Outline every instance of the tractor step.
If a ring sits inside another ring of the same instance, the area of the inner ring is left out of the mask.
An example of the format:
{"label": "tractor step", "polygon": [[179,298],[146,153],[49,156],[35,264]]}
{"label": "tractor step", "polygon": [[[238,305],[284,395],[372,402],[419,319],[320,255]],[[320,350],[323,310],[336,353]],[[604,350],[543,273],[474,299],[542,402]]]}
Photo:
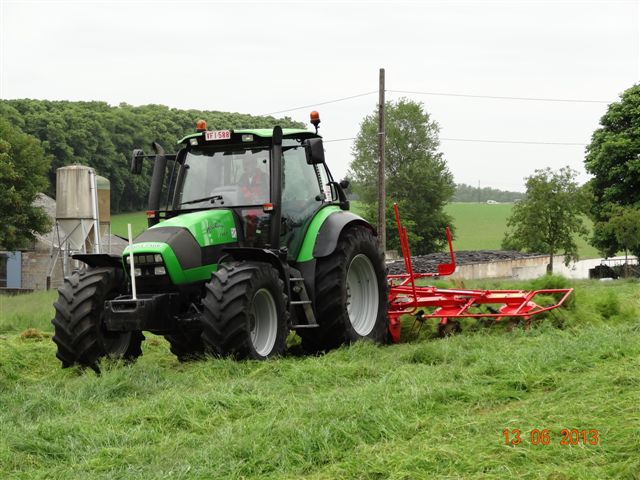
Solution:
{"label": "tractor step", "polygon": [[316,320],[313,307],[313,303],[308,294],[305,285],[305,279],[301,276],[300,272],[292,268],[291,271],[295,275],[289,278],[290,282],[293,284],[291,291],[299,298],[290,300],[290,305],[302,308],[307,324],[302,324],[294,325],[290,328],[295,329],[317,328],[318,324]]}

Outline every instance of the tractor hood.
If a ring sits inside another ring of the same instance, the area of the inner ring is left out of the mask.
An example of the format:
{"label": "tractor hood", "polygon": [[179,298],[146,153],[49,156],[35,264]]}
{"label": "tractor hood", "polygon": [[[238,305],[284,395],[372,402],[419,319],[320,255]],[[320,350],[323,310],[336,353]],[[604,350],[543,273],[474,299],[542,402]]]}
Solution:
{"label": "tractor hood", "polygon": [[237,231],[232,212],[228,210],[217,209],[215,210],[200,211],[181,215],[162,222],[152,227],[145,233],[169,227],[186,228],[193,236],[200,246],[206,247],[212,245],[217,245],[225,243],[232,243],[237,241]]}
{"label": "tractor hood", "polygon": [[[132,249],[138,264],[138,258],[144,259],[150,258],[150,254],[160,254],[167,272],[173,284],[182,284],[208,280],[212,272],[216,270],[218,259],[223,255],[222,248],[237,245],[237,231],[232,212],[228,210],[216,209],[185,214],[164,221],[150,228],[138,236],[133,242]],[[127,261],[130,251],[128,246],[123,253],[123,261]]]}

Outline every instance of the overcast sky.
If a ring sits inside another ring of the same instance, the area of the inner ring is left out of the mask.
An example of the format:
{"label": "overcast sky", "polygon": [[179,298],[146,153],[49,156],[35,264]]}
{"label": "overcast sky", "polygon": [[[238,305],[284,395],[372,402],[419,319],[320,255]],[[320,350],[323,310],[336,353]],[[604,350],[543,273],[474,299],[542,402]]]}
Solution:
{"label": "overcast sky", "polygon": [[[362,118],[376,110],[379,68],[386,68],[387,100],[404,96],[421,102],[441,127],[441,149],[457,182],[523,191],[523,179],[537,168],[570,166],[580,171],[581,182],[588,178],[583,169],[584,146],[470,142],[459,139],[587,144],[608,104],[602,103],[527,101],[395,93],[391,91],[611,101],[640,79],[640,12],[638,1],[426,1],[422,2],[360,1],[243,1],[1,1],[0,97],[9,99],[102,100],[112,104],[163,104],[173,107],[262,114],[303,106],[311,107],[281,113],[308,123],[309,110],[318,109],[322,120],[320,132],[327,141],[355,137]],[[352,140],[326,142],[327,160],[336,178],[345,175],[351,158]],[[324,105],[319,103],[369,92],[375,93]]]}

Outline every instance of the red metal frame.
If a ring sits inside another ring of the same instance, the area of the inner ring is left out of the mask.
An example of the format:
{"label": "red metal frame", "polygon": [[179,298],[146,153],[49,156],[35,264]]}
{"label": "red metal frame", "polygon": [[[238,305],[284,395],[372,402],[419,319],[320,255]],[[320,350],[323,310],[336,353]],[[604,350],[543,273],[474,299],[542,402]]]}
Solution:
{"label": "red metal frame", "polygon": [[[440,318],[440,326],[446,326],[450,319],[461,318],[494,318],[497,322],[504,318],[521,318],[528,322],[531,316],[560,307],[574,289],[547,289],[530,291],[516,290],[486,290],[442,289],[432,286],[417,286],[415,281],[422,278],[449,275],[455,272],[456,264],[449,227],[446,232],[451,262],[437,265],[437,272],[429,273],[414,273],[412,263],[406,228],[402,226],[397,204],[393,204],[406,273],[395,275],[388,275],[389,291],[389,308],[388,313],[389,329],[393,343],[400,341],[400,316],[414,314],[421,321],[428,318]],[[534,298],[541,295],[549,295],[555,298],[555,304],[541,306],[534,302]],[[472,311],[484,307],[490,311]],[[417,311],[421,307],[432,311]]]}

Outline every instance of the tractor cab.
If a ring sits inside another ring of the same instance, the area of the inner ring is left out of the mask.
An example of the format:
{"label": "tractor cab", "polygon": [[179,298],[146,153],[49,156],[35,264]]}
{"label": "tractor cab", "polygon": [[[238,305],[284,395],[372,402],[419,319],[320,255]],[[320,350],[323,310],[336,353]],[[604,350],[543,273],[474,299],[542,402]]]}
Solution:
{"label": "tractor cab", "polygon": [[[268,248],[285,252],[289,260],[295,260],[301,247],[306,227],[321,208],[336,203],[346,210],[348,203],[340,185],[334,181],[325,163],[321,137],[306,130],[296,129],[211,130],[207,130],[205,122],[199,121],[197,133],[186,136],[178,143],[181,147],[177,155],[157,155],[155,162],[152,190],[162,188],[161,181],[165,186],[166,209],[161,210],[159,199],[149,205],[149,226],[152,227],[177,216],[211,210],[223,210],[232,212],[234,226],[232,233],[239,247]],[[159,156],[175,160],[173,167],[158,159]],[[168,180],[164,180],[165,174],[155,169],[169,169]],[[132,172],[137,159],[140,153],[133,153]]]}

